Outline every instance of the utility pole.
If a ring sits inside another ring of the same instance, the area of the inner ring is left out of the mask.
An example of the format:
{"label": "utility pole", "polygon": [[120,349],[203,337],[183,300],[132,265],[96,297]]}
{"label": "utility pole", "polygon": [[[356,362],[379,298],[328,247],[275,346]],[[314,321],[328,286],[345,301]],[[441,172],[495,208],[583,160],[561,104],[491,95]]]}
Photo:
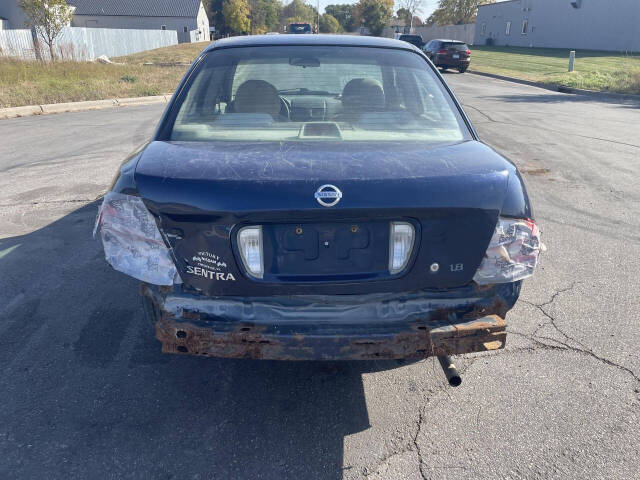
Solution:
{"label": "utility pole", "polygon": [[317,0],[317,32],[315,33],[319,34],[319,19],[320,15],[319,10],[319,0]]}

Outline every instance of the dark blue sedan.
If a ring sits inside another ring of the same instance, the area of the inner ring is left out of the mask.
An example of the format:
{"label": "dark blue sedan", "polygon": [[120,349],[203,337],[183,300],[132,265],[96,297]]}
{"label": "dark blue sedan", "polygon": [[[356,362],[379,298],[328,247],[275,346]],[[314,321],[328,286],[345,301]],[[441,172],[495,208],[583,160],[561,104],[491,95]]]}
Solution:
{"label": "dark blue sedan", "polygon": [[217,41],[195,60],[167,108],[153,139],[124,162],[102,206],[98,221],[107,261],[117,270],[141,280],[145,307],[165,353],[269,359],[410,359],[500,349],[506,344],[506,315],[518,298],[522,280],[532,275],[542,246],[522,178],[513,164],[481,142],[446,83],[423,53],[406,42],[371,37],[281,35],[241,37]]}

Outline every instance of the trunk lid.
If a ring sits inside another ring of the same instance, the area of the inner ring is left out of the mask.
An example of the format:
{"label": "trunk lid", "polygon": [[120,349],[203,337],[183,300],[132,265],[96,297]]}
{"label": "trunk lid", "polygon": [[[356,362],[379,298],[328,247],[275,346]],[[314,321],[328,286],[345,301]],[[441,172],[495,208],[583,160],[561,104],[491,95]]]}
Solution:
{"label": "trunk lid", "polygon": [[[424,144],[396,143],[371,144],[330,142],[254,143],[183,143],[153,142],[147,147],[136,168],[136,184],[140,194],[172,248],[177,267],[185,283],[210,295],[253,295],[321,293],[361,293],[377,291],[407,291],[422,288],[447,288],[469,283],[485,252],[506,194],[509,171],[505,160],[483,144],[471,141],[453,145],[443,145],[425,149]],[[263,225],[264,271],[263,279],[253,279],[246,274],[238,253],[237,230],[246,225]],[[415,240],[408,267],[398,275],[390,275],[388,269],[391,221],[411,222],[415,229]],[[329,208],[320,205],[313,194],[324,184],[336,185],[344,195],[337,204]],[[428,269],[433,262],[440,264],[437,274]]]}

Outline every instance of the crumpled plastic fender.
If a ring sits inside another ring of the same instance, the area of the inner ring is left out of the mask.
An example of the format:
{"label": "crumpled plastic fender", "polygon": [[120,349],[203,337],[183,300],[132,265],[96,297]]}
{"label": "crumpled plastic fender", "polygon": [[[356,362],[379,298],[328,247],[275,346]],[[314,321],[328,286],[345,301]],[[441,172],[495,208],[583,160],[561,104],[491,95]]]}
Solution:
{"label": "crumpled plastic fender", "polygon": [[138,197],[108,191],[100,207],[93,234],[94,238],[99,229],[107,262],[116,270],[148,283],[159,285],[172,285],[180,282],[175,265],[168,249],[164,242],[153,217],[145,206],[142,200]]}
{"label": "crumpled plastic fender", "polygon": [[531,220],[500,218],[497,225],[484,258],[474,277],[474,281],[481,285],[519,281],[533,275],[540,252],[547,249],[540,241],[540,232],[538,226]]}

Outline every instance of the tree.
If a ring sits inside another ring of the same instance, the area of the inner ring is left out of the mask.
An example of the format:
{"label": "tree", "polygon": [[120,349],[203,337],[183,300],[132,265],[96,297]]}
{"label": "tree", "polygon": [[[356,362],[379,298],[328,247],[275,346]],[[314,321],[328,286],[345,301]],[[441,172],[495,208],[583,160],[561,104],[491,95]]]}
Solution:
{"label": "tree", "polygon": [[223,12],[223,6],[226,0],[203,0],[204,6],[211,24],[216,28],[216,32],[220,34],[225,35],[231,32],[227,26]]}
{"label": "tree", "polygon": [[440,0],[437,8],[427,20],[427,24],[437,24],[441,25],[456,24],[465,24],[474,23],[477,15],[477,9],[479,5],[494,3],[497,0]]}
{"label": "tree", "polygon": [[223,13],[222,12],[224,0],[202,0],[209,19],[211,25],[215,27],[216,31],[220,34],[225,34],[229,33],[226,24]]}
{"label": "tree", "polygon": [[320,26],[319,24],[320,33],[335,33],[339,32],[343,29],[340,24],[336,18],[329,14],[325,13],[320,18]]}
{"label": "tree", "polygon": [[411,12],[405,8],[401,8],[397,10],[396,14],[396,18],[400,21],[404,23],[404,25],[409,25],[411,21]]}
{"label": "tree", "polygon": [[68,26],[71,21],[73,14],[73,10],[67,5],[66,0],[19,0],[19,4],[27,17],[26,26],[36,29],[37,33],[49,47],[51,61],[55,60],[54,45],[55,40],[60,34],[65,26]]}
{"label": "tree", "polygon": [[393,13],[393,0],[360,0],[358,4],[358,15],[361,20],[368,29],[372,35],[379,36],[381,35],[384,28],[388,23]]}
{"label": "tree", "polygon": [[282,15],[283,24],[296,23],[306,23],[315,24],[317,19],[317,10],[313,7],[307,4],[302,0],[293,0],[287,5],[283,7]]}
{"label": "tree", "polygon": [[398,11],[398,18],[400,18],[400,12],[401,10],[406,17],[402,17],[408,19],[407,23],[413,28],[413,21],[416,14],[420,12],[423,6],[424,0],[399,0],[398,4],[400,7]]}
{"label": "tree", "polygon": [[354,5],[344,4],[332,4],[326,6],[325,9],[326,14],[333,16],[338,22],[344,31],[351,32],[355,30],[357,26],[355,23],[354,9]]}
{"label": "tree", "polygon": [[224,0],[222,11],[225,21],[226,26],[232,33],[241,34],[249,33],[250,28],[249,9],[249,5],[247,0]]}
{"label": "tree", "polygon": [[251,29],[252,33],[263,33],[267,31],[273,31],[278,29],[279,21],[279,15],[282,8],[282,3],[278,0],[249,0],[249,5],[251,24]]}

